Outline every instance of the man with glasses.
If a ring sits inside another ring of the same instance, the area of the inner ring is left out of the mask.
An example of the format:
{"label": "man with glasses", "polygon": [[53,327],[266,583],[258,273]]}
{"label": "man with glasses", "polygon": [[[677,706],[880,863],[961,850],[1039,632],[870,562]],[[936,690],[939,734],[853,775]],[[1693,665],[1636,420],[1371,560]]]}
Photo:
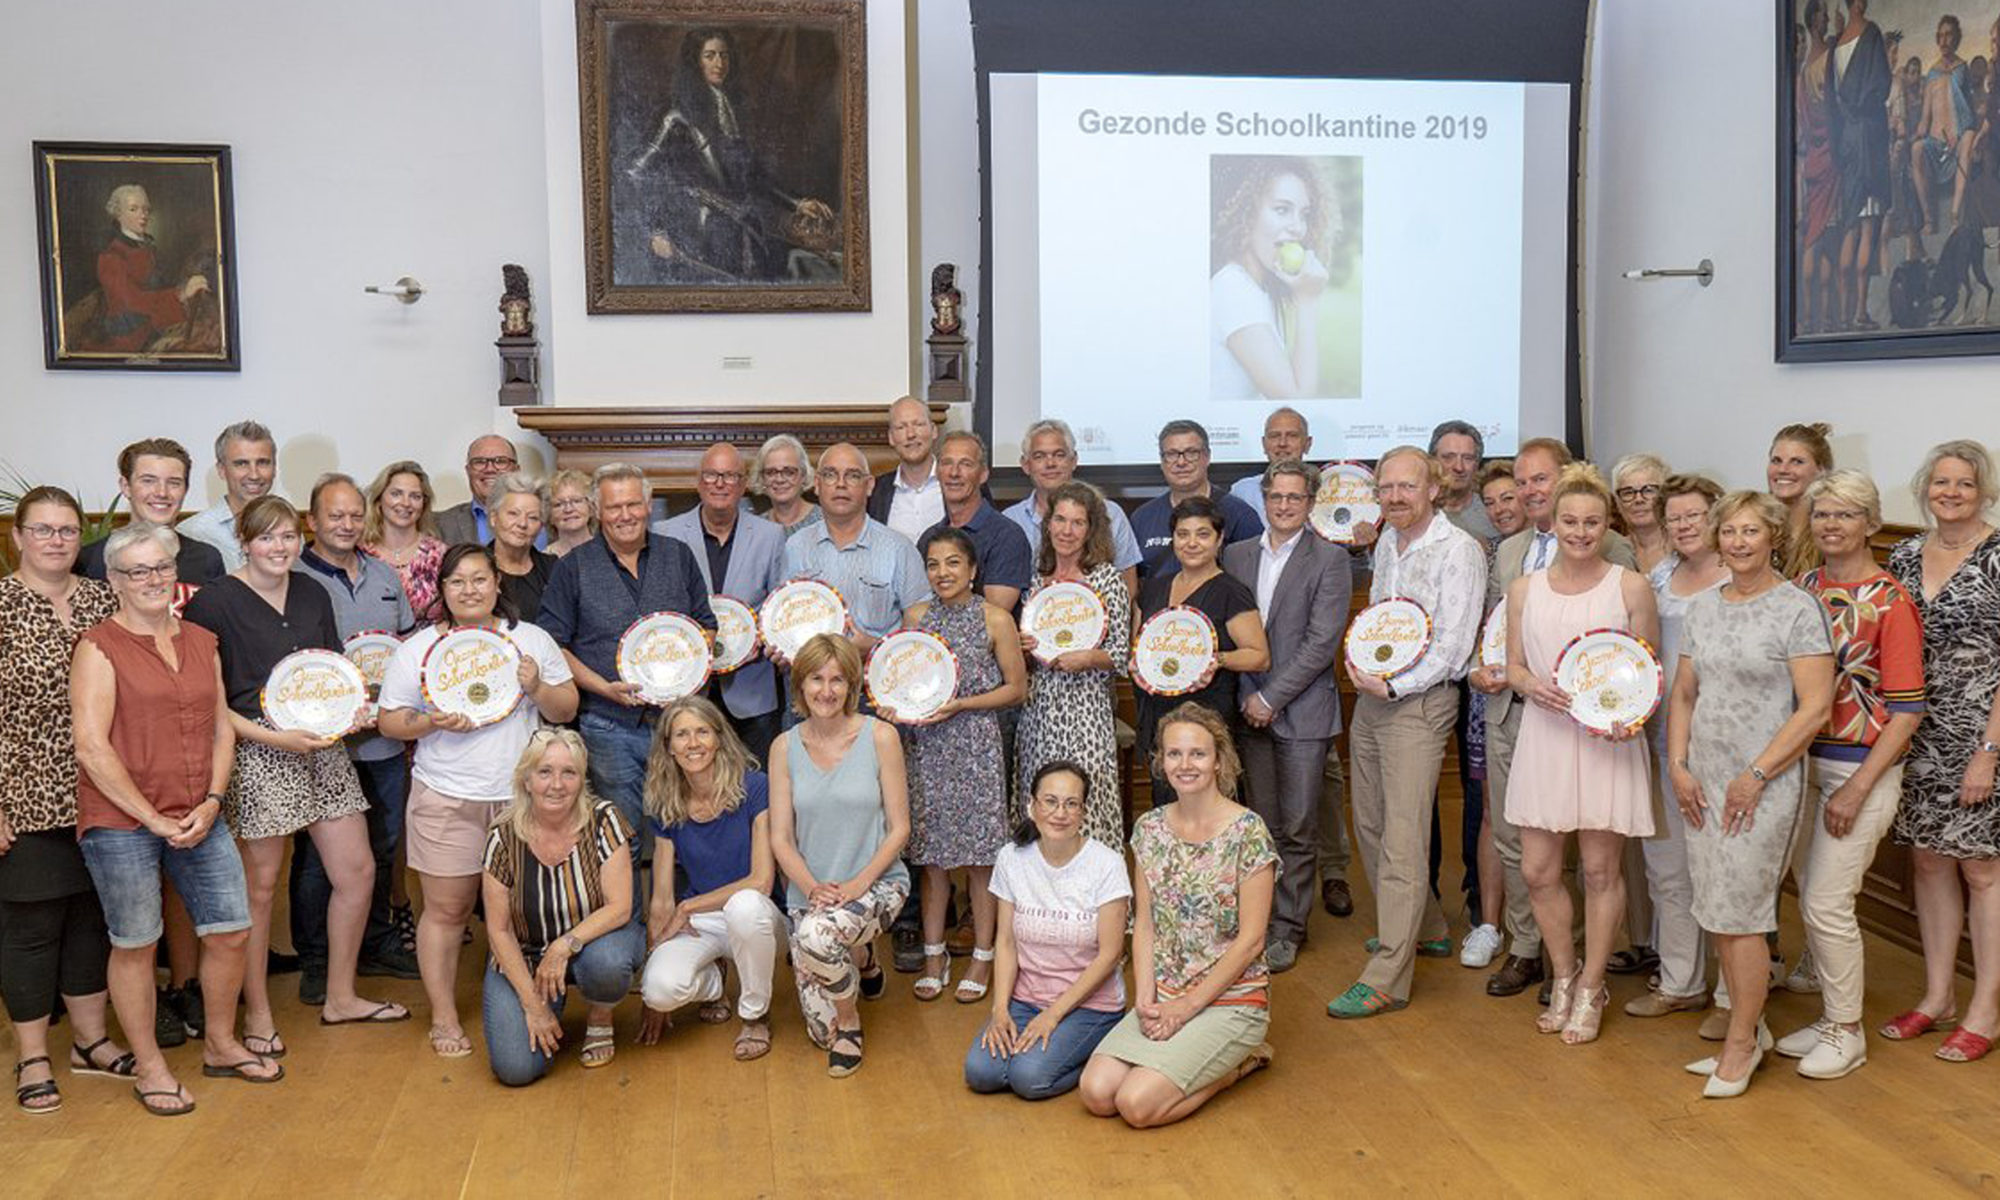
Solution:
{"label": "man with glasses", "polygon": [[945,516],[930,528],[959,527],[972,539],[978,558],[978,578],[985,599],[1011,614],[1032,578],[1034,555],[1020,526],[1004,517],[983,494],[989,474],[984,441],[975,433],[958,431],[944,435],[938,453],[938,472],[945,500]]}
{"label": "man with glasses", "polygon": [[[1265,420],[1262,437],[1262,445],[1267,465],[1291,461],[1307,462],[1313,443],[1306,418],[1295,409],[1288,406],[1275,409]],[[1236,481],[1229,490],[1230,494],[1256,510],[1262,510],[1264,503],[1264,472],[1258,471]]]}
{"label": "man with glasses", "polygon": [[784,577],[820,579],[836,588],[848,606],[854,644],[865,656],[880,639],[902,626],[907,609],[929,596],[928,581],[914,544],[868,514],[865,507],[877,484],[860,449],[845,441],[829,447],[820,458],[815,480],[823,521],[800,529],[785,543]]}
{"label": "man with glasses", "polygon": [[1319,485],[1318,471],[1298,460],[1271,463],[1262,476],[1266,529],[1262,536],[1224,547],[1222,568],[1255,593],[1269,643],[1272,668],[1240,676],[1241,750],[1249,804],[1271,829],[1280,865],[1264,953],[1273,972],[1289,971],[1306,939],[1320,840],[1318,801],[1331,742],[1340,729],[1340,704],[1334,670],[1348,616],[1353,586],[1349,552],[1308,532],[1305,522]]}
{"label": "man with glasses", "polygon": [[[1077,465],[1075,438],[1068,424],[1048,417],[1030,425],[1022,441],[1021,466],[1033,485],[1032,494],[1002,512],[1026,532],[1031,552],[1039,555],[1043,522],[1047,515],[1050,494],[1073,478]],[[1122,572],[1129,596],[1138,595],[1137,568],[1143,557],[1124,509],[1107,498],[1105,506],[1112,540],[1114,565]]]}
{"label": "man with glasses", "polygon": [[893,530],[914,544],[924,532],[943,518],[945,506],[935,451],[936,430],[926,404],[906,395],[889,405],[887,441],[899,460],[898,468],[877,477],[867,503],[868,516]]}
{"label": "man with glasses", "polygon": [[556,561],[548,582],[537,623],[561,646],[581,695],[577,726],[588,751],[587,771],[592,789],[617,806],[648,851],[652,842],[648,824],[642,821],[642,790],[658,708],[645,704],[638,685],[620,679],[616,667],[617,646],[625,631],[639,618],[664,610],[684,614],[712,633],[716,626],[699,562],[686,544],[649,531],[650,485],[642,469],[627,463],[609,463],[596,470],[592,483],[599,520],[599,534]]}
{"label": "man with glasses", "polygon": [[[471,542],[486,546],[493,539],[486,503],[493,481],[518,469],[517,453],[511,441],[498,435],[486,435],[477,439],[468,447],[465,469],[471,500],[436,512],[435,519],[441,539],[448,545]],[[539,534],[535,543],[538,548],[545,546],[545,537]]]}
{"label": "man with glasses", "polygon": [[[1163,426],[1158,436],[1160,464],[1169,491],[1142,504],[1133,514],[1132,524],[1143,558],[1139,568],[1141,579],[1171,575],[1180,569],[1178,558],[1173,554],[1171,513],[1181,501],[1197,496],[1210,497],[1213,492],[1207,476],[1210,459],[1209,439],[1205,427],[1191,420],[1173,420]],[[1263,523],[1255,510],[1233,495],[1223,493],[1214,497],[1224,521],[1223,538],[1224,545],[1255,537],[1263,532]]]}
{"label": "man with glasses", "polygon": [[276,480],[275,441],[269,429],[255,421],[245,420],[226,427],[218,436],[214,447],[217,464],[225,485],[225,498],[199,513],[180,522],[176,531],[183,537],[205,542],[219,552],[226,571],[233,571],[244,565],[244,554],[235,533],[236,516],[248,502],[268,493]]}
{"label": "man with glasses", "polygon": [[[118,456],[119,492],[127,502],[131,524],[168,528],[179,518],[191,471],[191,456],[181,444],[170,438],[149,438],[127,445]],[[222,555],[214,546],[192,537],[181,537],[175,562],[184,594],[177,598],[176,613],[192,590],[226,574]],[[104,557],[105,539],[83,546],[74,569],[77,574],[100,580],[106,579]]]}
{"label": "man with glasses", "polygon": [[1472,535],[1490,550],[1499,540],[1498,531],[1493,525],[1478,491],[1478,481],[1484,460],[1483,436],[1477,427],[1465,421],[1452,419],[1435,426],[1428,448],[1443,468],[1446,478],[1438,508],[1451,522]]}
{"label": "man with glasses", "polygon": [[[783,581],[784,534],[774,523],[743,510],[747,476],[742,456],[733,445],[718,442],[705,451],[699,465],[698,504],[687,512],[654,524],[653,531],[689,548],[709,594],[733,596],[757,612],[770,592]],[[708,696],[724,710],[733,729],[760,762],[768,760],[769,747],[778,730],[780,707],[776,673],[769,659],[757,658],[731,673],[710,680]]]}

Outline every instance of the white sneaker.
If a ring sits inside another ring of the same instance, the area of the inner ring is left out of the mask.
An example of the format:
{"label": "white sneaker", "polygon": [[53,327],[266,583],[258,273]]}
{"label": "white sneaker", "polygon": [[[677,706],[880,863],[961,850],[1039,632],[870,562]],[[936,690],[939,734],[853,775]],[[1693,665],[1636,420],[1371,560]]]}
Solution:
{"label": "white sneaker", "polygon": [[1827,1023],[1828,1027],[1821,1035],[1817,1044],[1802,1060],[1797,1069],[1799,1075],[1814,1079],[1835,1079],[1845,1076],[1866,1062],[1866,1039],[1861,1032],[1848,1030],[1837,1024]]}
{"label": "white sneaker", "polygon": [[1808,1056],[1820,1043],[1827,1030],[1838,1026],[1823,1016],[1808,1026],[1790,1033],[1776,1042],[1775,1049],[1780,1056],[1795,1059],[1802,1059]]}
{"label": "white sneaker", "polygon": [[1821,985],[1809,945],[1802,952],[1797,964],[1783,980],[1782,985],[1787,991],[1804,994],[1815,994],[1821,992]]}
{"label": "white sneaker", "polygon": [[1459,959],[1461,965],[1467,968],[1482,969],[1488,967],[1504,943],[1502,936],[1496,927],[1490,924],[1479,924],[1463,938]]}

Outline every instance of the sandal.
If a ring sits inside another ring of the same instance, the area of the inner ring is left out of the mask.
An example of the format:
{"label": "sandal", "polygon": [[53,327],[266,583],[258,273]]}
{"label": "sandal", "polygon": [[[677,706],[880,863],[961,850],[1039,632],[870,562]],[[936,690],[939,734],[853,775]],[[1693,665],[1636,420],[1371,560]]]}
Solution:
{"label": "sandal", "polygon": [[[839,1079],[853,1074],[862,1064],[862,1030],[858,1028],[850,1030],[835,1028],[828,1050],[828,1075]],[[855,1049],[855,1054],[842,1053],[837,1047],[844,1041],[851,1043]]]}
{"label": "sandal", "polygon": [[1957,1016],[1934,1017],[1918,1009],[1913,1008],[1902,1013],[1884,1023],[1878,1030],[1879,1036],[1889,1040],[1913,1040],[1933,1030],[1945,1031],[1955,1028],[1957,1024]]}
{"label": "sandal", "polygon": [[1623,975],[1654,971],[1660,964],[1659,955],[1650,946],[1636,945],[1628,949],[1616,951],[1610,957],[1605,968],[1608,973]]}
{"label": "sandal", "polygon": [[473,1052],[473,1047],[469,1037],[462,1030],[455,1034],[449,1032],[438,1026],[432,1026],[429,1032],[429,1042],[435,1054],[440,1057],[450,1059],[469,1057]]}
{"label": "sandal", "polygon": [[1602,985],[1594,992],[1575,997],[1567,1020],[1561,1029],[1561,1040],[1567,1045],[1581,1045],[1597,1040],[1605,1009],[1610,999],[1608,986]]}
{"label": "sandal", "polygon": [[[171,1090],[143,1090],[136,1086],[132,1089],[136,1099],[149,1114],[162,1117],[171,1117],[185,1115],[195,1110],[195,1101],[180,1084]],[[159,1098],[171,1098],[172,1105],[158,1103]]]}
{"label": "sandal", "polygon": [[768,1021],[764,1019],[745,1020],[734,1044],[734,1058],[740,1062],[747,1062],[764,1056],[771,1049],[771,1033]]}
{"label": "sandal", "polygon": [[1269,1042],[1263,1042],[1251,1051],[1239,1066],[1238,1081],[1257,1071],[1270,1066],[1274,1058],[1274,1049]]}
{"label": "sandal", "polygon": [[615,1056],[615,1028],[607,1026],[586,1026],[584,1041],[579,1050],[579,1060],[586,1069],[595,1069],[609,1064]]}
{"label": "sandal", "polygon": [[1536,1029],[1545,1034],[1557,1033],[1564,1030],[1569,1021],[1576,997],[1575,992],[1583,971],[1580,964],[1570,975],[1553,979],[1549,1002],[1545,1010],[1536,1017]]}
{"label": "sandal", "polygon": [[[128,1052],[120,1055],[107,1064],[100,1064],[94,1057],[96,1050],[112,1043],[108,1035],[88,1045],[71,1047],[70,1070],[72,1075],[93,1075],[117,1078],[133,1078],[136,1074],[136,1057]],[[78,1062],[79,1055],[83,1061]]]}
{"label": "sandal", "polygon": [[1994,1047],[1994,1038],[1976,1033],[1965,1027],[1959,1027],[1946,1036],[1935,1054],[1936,1058],[1947,1062],[1962,1063],[1974,1062],[1986,1056]]}
{"label": "sandal", "polygon": [[697,1010],[698,1020],[706,1024],[719,1024],[728,1021],[732,1014],[731,1008],[726,1001],[714,1001],[701,1004]]}
{"label": "sandal", "polygon": [[858,973],[860,997],[865,1000],[879,1000],[886,992],[886,976],[876,959],[874,946],[872,942],[867,946],[866,957]]}
{"label": "sandal", "polygon": [[[270,1035],[245,1034],[241,1041],[244,1047],[256,1056],[271,1059],[281,1059],[288,1053],[288,1049],[283,1043],[278,1033],[274,1030]],[[261,1047],[254,1043],[263,1043]]]}
{"label": "sandal", "polygon": [[[962,1004],[976,1003],[988,995],[989,983],[974,980],[968,977],[959,982],[954,993],[955,1000]],[[975,947],[971,954],[975,962],[991,963],[994,959],[994,951],[990,948],[981,948]]]}
{"label": "sandal", "polygon": [[930,959],[942,959],[944,964],[940,972],[934,975],[927,972],[919,976],[913,986],[913,992],[919,1001],[932,1001],[941,996],[950,982],[951,962],[947,946],[943,943],[923,945],[923,950],[926,960],[926,968]]}
{"label": "sandal", "polygon": [[[20,1075],[27,1069],[38,1064],[48,1066],[53,1075],[52,1065],[47,1055],[39,1055],[17,1062],[15,1069],[17,1105],[25,1112],[32,1115],[41,1115],[59,1111],[62,1105],[59,1087],[53,1078],[35,1083],[19,1084]],[[35,1103],[45,1099],[51,1099],[53,1103]]]}

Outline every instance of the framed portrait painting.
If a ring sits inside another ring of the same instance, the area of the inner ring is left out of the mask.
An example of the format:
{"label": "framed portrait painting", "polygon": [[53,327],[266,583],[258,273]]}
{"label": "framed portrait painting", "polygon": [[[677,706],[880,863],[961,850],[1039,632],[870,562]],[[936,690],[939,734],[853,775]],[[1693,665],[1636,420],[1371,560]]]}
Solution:
{"label": "framed portrait painting", "polygon": [[864,0],[576,0],[587,306],[591,313],[866,311],[870,306],[867,193]]}
{"label": "framed portrait painting", "polygon": [[2000,79],[2000,21],[1946,0],[1780,0],[1778,117],[1777,359],[1802,362],[2000,353],[2000,317],[1992,280],[2000,271]]}
{"label": "framed portrait painting", "polygon": [[51,369],[186,370],[233,371],[240,369],[229,147],[214,145],[76,143],[36,142],[33,146],[46,366]]}

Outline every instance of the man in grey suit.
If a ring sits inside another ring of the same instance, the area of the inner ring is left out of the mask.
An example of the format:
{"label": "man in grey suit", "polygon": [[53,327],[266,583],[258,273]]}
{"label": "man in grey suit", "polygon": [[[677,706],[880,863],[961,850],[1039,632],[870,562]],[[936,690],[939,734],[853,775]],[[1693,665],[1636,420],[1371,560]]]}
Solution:
{"label": "man in grey suit", "polygon": [[1276,891],[1267,935],[1266,960],[1271,971],[1290,970],[1306,937],[1318,860],[1321,783],[1331,741],[1342,726],[1334,665],[1348,617],[1353,583],[1348,552],[1304,528],[1319,483],[1317,470],[1295,459],[1269,464],[1261,480],[1265,532],[1224,547],[1223,569],[1255,593],[1270,645],[1272,668],[1266,672],[1244,673],[1239,680],[1239,702],[1245,725],[1240,744],[1250,804],[1269,827],[1280,855]]}
{"label": "man in grey suit", "polygon": [[[1496,846],[1504,869],[1507,930],[1511,943],[1505,963],[1487,980],[1488,995],[1509,997],[1546,978],[1540,935],[1521,870],[1520,831],[1506,819],[1506,787],[1521,720],[1522,703],[1506,685],[1504,668],[1475,667],[1469,676],[1472,686],[1488,695],[1485,712],[1487,773],[1485,797]],[[1489,614],[1514,580],[1547,568],[1556,557],[1552,492],[1562,469],[1574,460],[1567,446],[1555,438],[1535,438],[1522,443],[1515,456],[1514,480],[1529,526],[1499,544],[1489,578],[1485,604]],[[1613,530],[1605,535],[1604,557],[1616,564],[1636,571],[1636,558],[1628,540]]]}
{"label": "man in grey suit", "polygon": [[[510,440],[496,435],[486,435],[474,440],[467,449],[465,468],[471,500],[437,512],[435,518],[440,537],[448,546],[468,542],[485,545],[493,540],[486,508],[492,483],[498,478],[518,469],[517,452]],[[542,539],[538,537],[537,546],[543,545]]]}
{"label": "man in grey suit", "polygon": [[[700,459],[697,507],[653,525],[653,532],[683,543],[692,552],[710,595],[728,595],[757,610],[771,591],[781,583],[785,536],[778,526],[741,508],[748,475],[740,453],[728,443],[714,443]],[[760,762],[768,762],[770,744],[778,732],[780,702],[776,672],[769,659],[760,655],[730,674],[711,680],[708,697],[722,707],[735,731]]]}

